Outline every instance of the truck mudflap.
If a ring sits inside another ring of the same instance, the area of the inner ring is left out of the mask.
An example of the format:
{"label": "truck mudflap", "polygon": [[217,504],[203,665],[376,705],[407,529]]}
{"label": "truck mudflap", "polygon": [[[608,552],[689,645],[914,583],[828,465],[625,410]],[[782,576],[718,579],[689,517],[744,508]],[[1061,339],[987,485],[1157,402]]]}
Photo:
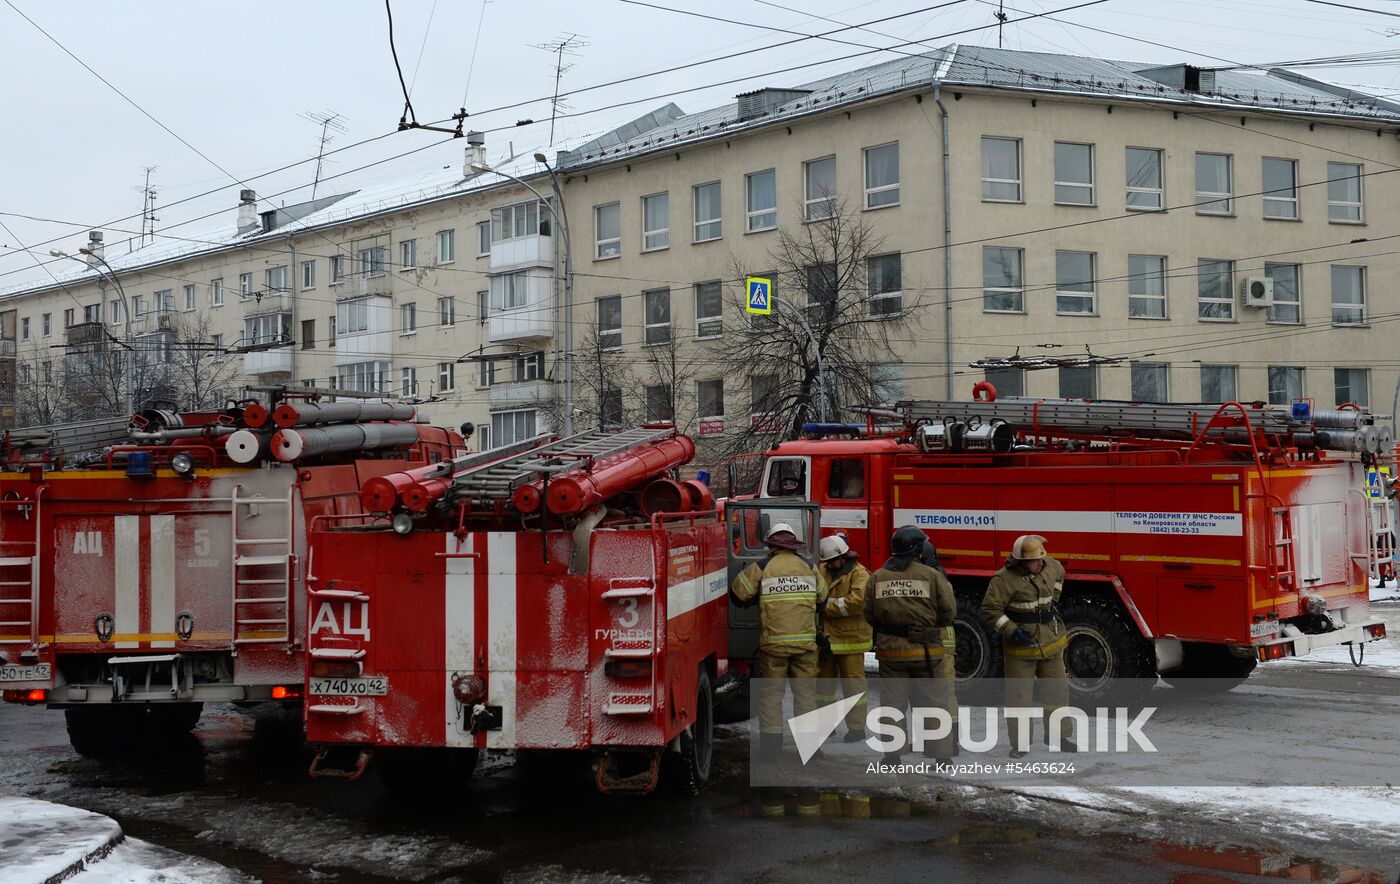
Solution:
{"label": "truck mudflap", "polygon": [[1364,656],[1364,644],[1386,638],[1386,625],[1380,618],[1371,617],[1366,620],[1348,623],[1333,631],[1317,634],[1306,633],[1291,624],[1283,626],[1282,636],[1256,643],[1254,647],[1259,660],[1265,662],[1293,656],[1303,656],[1317,649],[1339,645],[1362,646]]}

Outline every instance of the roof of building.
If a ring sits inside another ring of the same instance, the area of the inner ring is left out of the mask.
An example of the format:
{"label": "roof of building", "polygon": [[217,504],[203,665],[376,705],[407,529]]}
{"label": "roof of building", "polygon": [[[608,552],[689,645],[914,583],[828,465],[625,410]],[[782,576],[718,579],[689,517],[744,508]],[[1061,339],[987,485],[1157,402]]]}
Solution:
{"label": "roof of building", "polygon": [[[1328,117],[1400,125],[1400,104],[1279,69],[1206,69],[1210,86],[1189,90],[1173,83],[1185,66],[1167,66],[955,44],[799,84],[752,90],[723,105],[688,115],[671,102],[608,132],[582,140],[571,150],[559,150],[556,165],[562,172],[592,167],[826,111],[832,108],[935,84],[1065,94],[1192,107]],[[490,174],[468,179],[456,164],[413,179],[392,181],[293,206],[277,207],[275,229],[236,233],[232,209],[215,228],[193,234],[158,233],[156,243],[125,253],[105,256],[116,271],[136,270],[227,248],[283,241],[288,235],[501,186],[506,179]],[[0,290],[0,298],[46,289],[96,276],[95,271],[75,267],[57,275],[57,282],[27,283]],[[528,151],[497,167],[513,175],[528,178],[541,173]]]}

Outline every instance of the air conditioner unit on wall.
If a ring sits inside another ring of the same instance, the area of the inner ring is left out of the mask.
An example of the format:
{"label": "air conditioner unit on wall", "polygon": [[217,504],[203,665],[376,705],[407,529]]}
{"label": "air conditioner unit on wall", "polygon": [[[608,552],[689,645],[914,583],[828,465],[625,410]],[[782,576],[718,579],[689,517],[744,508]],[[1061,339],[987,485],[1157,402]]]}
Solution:
{"label": "air conditioner unit on wall", "polygon": [[1241,283],[1241,302],[1244,307],[1266,308],[1274,305],[1274,280],[1262,277],[1246,277]]}

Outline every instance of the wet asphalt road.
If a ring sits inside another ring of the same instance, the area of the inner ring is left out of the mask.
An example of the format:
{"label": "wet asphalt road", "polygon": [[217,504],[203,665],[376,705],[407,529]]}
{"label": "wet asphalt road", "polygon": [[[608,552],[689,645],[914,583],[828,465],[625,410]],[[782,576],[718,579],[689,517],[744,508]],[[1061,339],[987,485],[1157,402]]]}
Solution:
{"label": "wet asphalt road", "polygon": [[[372,775],[357,783],[307,780],[304,754],[276,721],[253,718],[227,707],[210,708],[190,740],[144,757],[97,761],[80,758],[67,744],[61,712],[0,705],[0,789],[100,811],[119,819],[127,834],[226,864],[262,881],[765,881],[1009,881],[1197,882],[1262,880],[1239,871],[1307,862],[1287,855],[1195,849],[1168,840],[1076,831],[1014,812],[975,812],[956,794],[941,802],[914,806],[911,818],[763,820],[752,816],[745,772],[747,744],[741,732],[728,730],[717,746],[717,781],[701,799],[601,796],[594,791],[586,771],[517,765],[508,753],[485,758],[468,790],[408,801],[390,796]],[[1360,881],[1393,882],[1391,870]],[[1325,873],[1307,880],[1336,880]]]}

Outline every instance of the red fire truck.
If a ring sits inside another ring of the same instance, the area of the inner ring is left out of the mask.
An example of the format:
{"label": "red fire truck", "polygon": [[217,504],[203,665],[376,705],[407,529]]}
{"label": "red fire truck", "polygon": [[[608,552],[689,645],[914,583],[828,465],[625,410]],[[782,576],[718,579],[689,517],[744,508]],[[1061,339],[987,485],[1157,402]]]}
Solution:
{"label": "red fire truck", "polygon": [[[365,482],[363,506],[378,517],[326,516],[313,520],[307,590],[312,611],[305,712],[308,740],[319,748],[312,775],[360,775],[372,757],[389,786],[439,789],[448,770],[468,775],[482,749],[565,750],[596,756],[596,782],[605,791],[649,791],[663,778],[698,791],[710,776],[714,684],[729,670],[726,533],[706,484],[666,477],[695,454],[694,443],[669,425],[648,425],[622,432],[587,432],[565,438],[543,436],[506,448]],[[762,555],[753,530],[739,556]],[[802,527],[815,542],[815,518]]]}
{"label": "red fire truck", "polygon": [[[814,425],[809,436],[730,464],[731,488],[743,488],[742,473],[758,477],[750,495],[761,501],[799,499],[819,508],[822,534],[843,532],[867,564],[885,560],[893,528],[911,523],[924,529],[938,549],[959,596],[955,658],[961,679],[999,674],[1002,643],[980,618],[981,594],[1021,533],[1041,534],[1068,570],[1062,607],[1070,638],[1065,655],[1073,688],[1089,696],[1108,689],[1113,678],[1153,679],[1158,673],[1175,686],[1222,690],[1244,680],[1258,663],[1341,643],[1356,647],[1384,636],[1384,624],[1369,614],[1368,578],[1374,573],[1375,510],[1388,504],[1368,499],[1366,471],[1391,450],[1391,431],[1360,410],[1314,411],[1309,403],[1205,406],[1018,399],[990,400],[903,403],[901,412],[871,412],[866,425]],[[733,625],[754,627],[752,614],[735,608]]]}
{"label": "red fire truck", "polygon": [[79,752],[94,753],[145,734],[181,733],[195,726],[205,701],[257,702],[300,698],[304,673],[306,522],[317,516],[359,512],[359,486],[369,477],[458,457],[465,451],[460,434],[417,422],[412,406],[372,401],[317,402],[320,393],[346,396],[345,391],[265,388],[270,404],[248,401],[209,413],[147,412],[109,427],[109,437],[90,436],[99,453],[83,458],[55,458],[69,431],[15,431],[6,437],[6,471],[0,474],[0,686],[5,700],[66,709],[69,736]]}

